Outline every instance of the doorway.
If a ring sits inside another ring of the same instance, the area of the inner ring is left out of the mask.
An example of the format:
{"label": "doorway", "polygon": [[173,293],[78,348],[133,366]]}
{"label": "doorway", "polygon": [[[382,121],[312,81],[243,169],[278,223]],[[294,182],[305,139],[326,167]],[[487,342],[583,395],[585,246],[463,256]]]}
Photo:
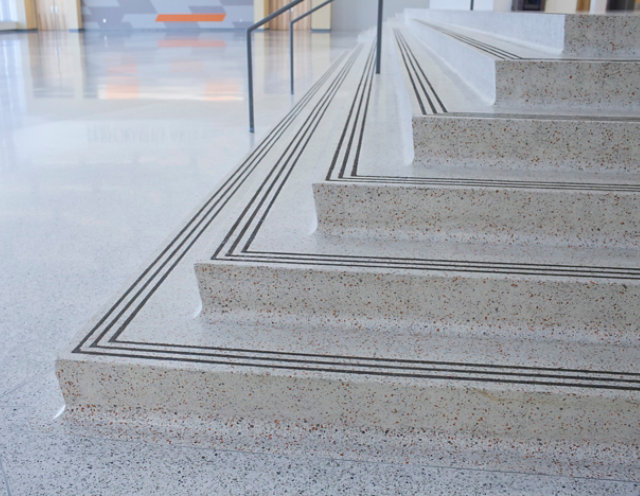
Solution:
{"label": "doorway", "polygon": [[15,21],[16,16],[14,15],[12,7],[10,0],[0,0],[0,22],[4,22]]}
{"label": "doorway", "polygon": [[81,29],[81,9],[79,0],[34,0],[37,20],[37,25],[39,30],[58,30]]}
{"label": "doorway", "polygon": [[[311,0],[305,0],[297,5],[287,13],[284,13],[268,23],[268,27],[272,30],[284,30],[288,31],[290,20],[295,18],[311,9]],[[268,0],[267,2],[268,14],[272,13],[287,4],[291,0]],[[308,16],[296,23],[295,28],[296,30],[309,31],[311,28],[311,16]]]}
{"label": "doorway", "polygon": [[636,0],[609,0],[608,5],[608,10],[612,11],[617,10],[634,10],[636,4]]}

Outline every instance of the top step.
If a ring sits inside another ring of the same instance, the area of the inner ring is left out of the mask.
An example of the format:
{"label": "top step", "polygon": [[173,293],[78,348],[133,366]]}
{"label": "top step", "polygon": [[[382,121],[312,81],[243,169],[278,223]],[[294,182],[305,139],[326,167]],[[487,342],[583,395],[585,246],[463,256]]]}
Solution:
{"label": "top step", "polygon": [[554,14],[513,12],[461,11],[450,10],[405,9],[405,20],[414,19],[454,25],[489,33],[495,36],[515,41],[558,53],[566,57],[618,58],[640,57],[640,14],[612,14],[600,15],[578,14]]}

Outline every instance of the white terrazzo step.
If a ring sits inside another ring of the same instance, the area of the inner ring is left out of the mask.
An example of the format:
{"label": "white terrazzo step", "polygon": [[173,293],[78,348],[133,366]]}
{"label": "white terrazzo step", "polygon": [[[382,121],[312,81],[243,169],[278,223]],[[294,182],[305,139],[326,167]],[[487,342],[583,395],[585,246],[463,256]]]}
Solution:
{"label": "white terrazzo step", "polygon": [[418,20],[410,20],[409,25],[413,33],[437,56],[488,102],[497,106],[552,108],[556,106],[625,111],[640,109],[640,94],[636,91],[640,81],[640,62],[636,60],[596,59],[577,59],[563,58],[551,53],[520,46],[484,34]]}
{"label": "white terrazzo step", "polygon": [[436,334],[440,332],[467,337],[478,336],[509,339],[530,338],[571,341],[583,341],[638,345],[637,323],[640,318],[640,282],[637,268],[604,269],[570,268],[562,266],[433,260],[423,262],[422,267],[415,260],[413,268],[393,263],[393,258],[370,259],[368,267],[348,264],[348,256],[340,266],[337,258],[323,264],[318,256],[316,260],[284,263],[211,261],[196,263],[196,269],[204,316],[213,317],[231,314],[243,321],[262,318],[277,322],[294,321],[303,326],[329,325],[346,329],[359,328],[371,332],[402,332]]}
{"label": "white terrazzo step", "polygon": [[561,246],[591,248],[615,248],[636,249],[640,248],[640,187],[611,191],[596,189],[598,185],[577,185],[577,189],[569,189],[561,184],[533,183],[532,187],[510,186],[508,182],[489,181],[483,186],[482,181],[458,180],[416,180],[411,184],[397,184],[381,181],[324,182],[313,185],[319,230],[332,235],[367,235],[414,239],[427,239],[512,245]]}
{"label": "white terrazzo step", "polygon": [[416,165],[435,167],[458,167],[533,172],[564,171],[621,174],[638,183],[640,166],[640,119],[631,112],[600,112],[595,109],[581,109],[560,107],[540,113],[531,108],[524,109],[488,106],[457,77],[439,62],[406,30],[396,28],[389,36],[393,38],[397,62],[405,84],[401,91],[408,96],[412,119],[414,159]]}
{"label": "white terrazzo step", "polygon": [[88,362],[70,354],[60,357],[56,370],[64,390],[68,410],[87,416],[100,427],[147,431],[155,437],[168,437],[175,442],[196,442],[202,446],[276,453],[296,451],[314,455],[394,462],[417,458],[428,464],[496,470],[634,480],[638,475],[639,437],[637,405],[640,400],[636,377],[563,370],[529,370],[517,367],[496,369],[486,366],[456,370],[456,364],[440,364],[326,356],[264,355],[245,349],[243,362],[220,354],[217,358],[196,347],[191,350],[200,360],[171,362],[166,355],[151,352],[149,359],[116,357]]}
{"label": "white terrazzo step", "polygon": [[544,48],[572,57],[640,57],[640,16],[632,13],[595,15],[583,14],[555,14],[526,12],[499,12],[423,9],[406,9],[404,15],[406,20],[416,19],[465,27],[534,46]]}
{"label": "white terrazzo step", "polygon": [[391,50],[383,51],[383,74],[375,76],[371,42],[339,60],[215,190],[203,202],[122,292],[76,338],[55,366],[67,407],[107,431],[115,425],[169,437],[172,442],[190,441],[223,449],[280,453],[287,450],[361,460],[402,461],[418,458],[429,464],[482,469],[632,480],[640,479],[638,422],[640,341],[638,335],[640,279],[636,252],[594,257],[590,250],[546,251],[542,248],[482,247],[454,243],[446,250],[426,243],[324,236],[314,232],[313,184],[327,177],[383,176],[403,141],[399,121]]}
{"label": "white terrazzo step", "polygon": [[543,180],[545,171],[606,172],[626,175],[638,180],[640,167],[640,120],[635,118],[615,118],[568,116],[546,116],[474,114],[440,114],[436,115],[413,115],[414,160],[416,165],[436,167],[457,165],[471,168],[539,171]]}

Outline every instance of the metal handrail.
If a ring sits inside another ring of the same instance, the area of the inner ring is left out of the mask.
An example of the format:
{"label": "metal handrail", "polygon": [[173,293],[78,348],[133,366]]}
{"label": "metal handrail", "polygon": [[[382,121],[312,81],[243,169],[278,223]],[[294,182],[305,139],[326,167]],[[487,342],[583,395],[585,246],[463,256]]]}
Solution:
{"label": "metal handrail", "polygon": [[252,40],[251,36],[253,31],[305,0],[293,0],[293,1],[277,10],[271,14],[247,28],[246,36],[247,54],[248,95],[249,105],[249,124],[250,132],[254,133],[254,120],[253,97],[253,79],[252,56]]}
{"label": "metal handrail", "polygon": [[[291,9],[304,0],[294,0],[247,28],[246,34],[247,54],[248,95],[249,111],[249,131],[253,134],[255,129],[254,124],[254,109],[253,86],[252,48],[252,36],[253,31],[287,11]],[[376,73],[380,74],[381,58],[382,19],[383,9],[383,0],[378,0],[377,35],[376,68]],[[316,10],[322,6],[317,6]]]}
{"label": "metal handrail", "polygon": [[299,21],[308,16],[327,5],[333,2],[335,0],[326,0],[326,1],[311,9],[294,19],[290,21],[289,26],[289,36],[290,68],[290,92],[293,96],[294,92],[294,24]]}

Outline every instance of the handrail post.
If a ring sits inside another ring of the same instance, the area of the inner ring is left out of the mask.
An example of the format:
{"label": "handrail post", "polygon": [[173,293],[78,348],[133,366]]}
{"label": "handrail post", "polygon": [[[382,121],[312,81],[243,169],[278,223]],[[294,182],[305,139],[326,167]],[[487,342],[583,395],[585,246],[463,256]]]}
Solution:
{"label": "handrail post", "polygon": [[248,28],[246,33],[247,59],[247,65],[248,87],[249,120],[249,129],[250,133],[254,133],[254,113],[253,90],[253,81],[252,58],[252,30]]}
{"label": "handrail post", "polygon": [[294,32],[294,26],[295,20],[291,20],[289,26],[289,41],[290,63],[290,94],[293,95],[294,93],[294,38],[293,40]]}
{"label": "handrail post", "polygon": [[294,0],[247,28],[246,36],[247,50],[248,98],[249,108],[250,132],[254,133],[254,120],[253,97],[253,79],[252,62],[251,35],[253,31],[263,25],[302,2],[304,0]]}
{"label": "handrail post", "polygon": [[383,6],[383,0],[378,0],[378,6],[377,29],[377,39],[376,62],[376,73],[380,75],[381,63],[382,36],[382,28]]}

